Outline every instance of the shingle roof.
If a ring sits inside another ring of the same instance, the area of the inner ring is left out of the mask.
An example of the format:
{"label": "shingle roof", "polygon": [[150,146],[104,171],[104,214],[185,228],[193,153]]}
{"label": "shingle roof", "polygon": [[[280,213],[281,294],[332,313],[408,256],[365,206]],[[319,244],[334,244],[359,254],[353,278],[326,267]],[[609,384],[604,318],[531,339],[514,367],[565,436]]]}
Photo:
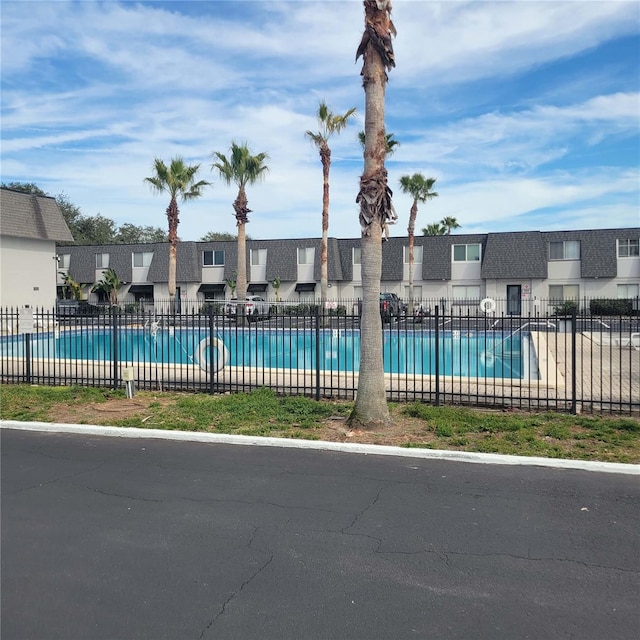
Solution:
{"label": "shingle roof", "polygon": [[547,278],[547,260],[544,241],[541,232],[532,231],[524,232],[488,233],[481,271],[482,278],[487,279],[514,278],[518,279]]}
{"label": "shingle roof", "polygon": [[73,242],[73,237],[54,198],[46,196],[38,196],[3,188],[0,191],[0,234],[4,236],[10,236],[29,239],[46,240],[57,242]]}

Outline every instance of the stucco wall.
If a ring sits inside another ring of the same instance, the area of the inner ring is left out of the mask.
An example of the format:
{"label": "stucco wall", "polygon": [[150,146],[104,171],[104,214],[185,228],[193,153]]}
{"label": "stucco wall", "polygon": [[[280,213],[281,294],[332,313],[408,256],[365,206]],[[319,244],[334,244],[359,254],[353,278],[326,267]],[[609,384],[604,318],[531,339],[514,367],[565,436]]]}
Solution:
{"label": "stucco wall", "polygon": [[21,307],[26,305],[43,308],[49,310],[54,308],[56,297],[56,281],[57,267],[55,242],[49,241],[1,236],[0,241],[0,307]]}

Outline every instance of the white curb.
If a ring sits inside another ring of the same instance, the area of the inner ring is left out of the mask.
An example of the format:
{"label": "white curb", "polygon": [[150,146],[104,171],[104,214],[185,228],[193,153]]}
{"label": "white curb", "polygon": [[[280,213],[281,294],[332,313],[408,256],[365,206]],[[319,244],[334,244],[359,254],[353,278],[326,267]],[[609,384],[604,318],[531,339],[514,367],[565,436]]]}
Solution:
{"label": "white curb", "polygon": [[173,440],[221,444],[245,445],[332,451],[370,455],[380,455],[413,458],[445,460],[470,463],[527,466],[538,466],[561,469],[572,469],[588,471],[634,475],[640,475],[640,465],[594,461],[570,460],[523,456],[513,456],[497,454],[397,447],[391,446],[265,437],[135,428],[36,422],[27,422],[0,420],[0,428],[56,433],[68,433],[101,436]]}

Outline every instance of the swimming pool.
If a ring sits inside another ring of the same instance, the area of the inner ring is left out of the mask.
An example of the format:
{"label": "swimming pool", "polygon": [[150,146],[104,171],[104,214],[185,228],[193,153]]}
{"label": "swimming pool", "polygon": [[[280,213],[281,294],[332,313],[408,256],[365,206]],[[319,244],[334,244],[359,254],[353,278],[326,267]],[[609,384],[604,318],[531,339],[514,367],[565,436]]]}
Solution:
{"label": "swimming pool", "polygon": [[[114,333],[108,329],[62,331],[32,338],[31,347],[32,357],[64,360],[112,361],[116,357],[122,363],[160,363],[196,365],[207,371],[211,360],[216,371],[225,367],[242,367],[270,369],[324,370],[346,372],[358,372],[360,362],[360,334],[358,329],[331,329],[319,331],[267,328],[236,329],[216,328],[212,350],[208,329],[170,327],[150,331],[146,329],[122,329],[117,332],[117,355],[114,355]],[[484,378],[527,379],[536,378],[535,356],[527,332],[519,332],[513,335],[497,331],[475,332],[441,331],[438,337],[438,368],[441,375]],[[436,371],[436,332],[407,330],[401,332],[384,330],[383,335],[384,372],[398,374],[434,375]],[[19,349],[6,341],[1,349]]]}

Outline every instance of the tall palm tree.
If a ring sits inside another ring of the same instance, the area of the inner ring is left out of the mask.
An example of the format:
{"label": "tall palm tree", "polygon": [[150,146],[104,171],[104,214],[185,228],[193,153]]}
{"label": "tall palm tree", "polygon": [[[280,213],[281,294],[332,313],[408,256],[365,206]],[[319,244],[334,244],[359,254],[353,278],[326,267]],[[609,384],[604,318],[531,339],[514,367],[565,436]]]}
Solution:
{"label": "tall palm tree", "polygon": [[[393,133],[389,133],[385,135],[386,156],[391,156],[395,152],[395,148],[401,144],[398,140],[395,139]],[[364,151],[365,145],[365,132],[361,130],[358,134],[358,139]]]}
{"label": "tall palm tree", "polygon": [[183,202],[201,197],[203,188],[211,183],[203,180],[195,181],[200,165],[187,165],[181,156],[176,156],[170,162],[168,167],[162,159],[155,158],[153,166],[154,175],[144,179],[156,193],[168,193],[170,197],[170,202],[166,210],[168,223],[169,245],[169,262],[168,289],[171,311],[175,312],[176,308],[175,304],[178,236],[177,232],[179,221],[179,210],[177,202],[179,196]]}
{"label": "tall palm tree", "polygon": [[446,230],[446,234],[449,235],[451,234],[451,230],[461,228],[461,225],[457,221],[456,217],[444,217],[440,223],[444,228]]}
{"label": "tall palm tree", "polygon": [[244,301],[247,291],[246,231],[246,225],[249,221],[248,215],[251,211],[248,207],[248,201],[246,193],[246,186],[254,184],[264,178],[269,169],[266,162],[269,158],[268,154],[263,152],[252,156],[247,143],[239,144],[232,142],[229,157],[220,152],[213,152],[212,157],[218,160],[211,165],[211,170],[217,170],[222,180],[228,185],[235,184],[238,188],[238,194],[233,204],[238,232],[237,238],[238,256],[236,283],[237,298],[239,302],[236,306],[239,321],[241,321],[245,311]]}
{"label": "tall palm tree", "polygon": [[425,236],[432,236],[445,235],[446,230],[444,226],[438,222],[434,222],[436,223],[431,223],[422,229],[422,234]]}
{"label": "tall palm tree", "polygon": [[356,109],[352,108],[342,115],[334,114],[323,100],[318,107],[317,116],[319,130],[315,132],[308,130],[305,134],[318,149],[323,169],[323,196],[322,219],[322,233],[320,257],[321,273],[321,298],[323,307],[327,297],[328,283],[328,238],[329,216],[329,177],[331,162],[331,151],[328,142],[333,135],[339,133],[347,126],[349,119],[355,114]]}
{"label": "tall palm tree", "polygon": [[361,72],[365,94],[365,131],[364,170],[360,180],[360,189],[356,200],[360,205],[359,219],[361,226],[361,265],[363,296],[360,336],[360,365],[356,401],[348,421],[351,426],[369,429],[391,421],[386,398],[383,364],[382,331],[379,302],[382,262],[382,230],[397,218],[391,202],[392,193],[388,185],[385,163],[387,152],[385,141],[385,93],[387,78],[386,71],[395,66],[391,37],[396,33],[390,17],[391,5],[390,0],[364,0],[365,28],[355,59],[363,55],[363,67]]}
{"label": "tall palm tree", "polygon": [[426,201],[438,196],[439,194],[432,190],[436,180],[435,178],[426,178],[420,173],[415,173],[411,176],[407,175],[400,177],[400,186],[403,192],[409,194],[413,200],[410,212],[408,228],[409,258],[409,302],[411,315],[413,312],[413,278],[414,256],[414,239],[415,225],[418,209],[418,204]]}

